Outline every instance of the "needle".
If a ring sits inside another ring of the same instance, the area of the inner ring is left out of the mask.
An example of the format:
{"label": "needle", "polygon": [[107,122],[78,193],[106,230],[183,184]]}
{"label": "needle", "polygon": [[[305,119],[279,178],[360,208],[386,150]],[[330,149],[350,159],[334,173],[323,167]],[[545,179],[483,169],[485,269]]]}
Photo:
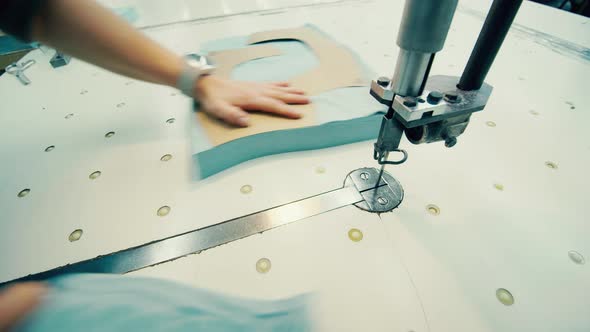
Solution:
{"label": "needle", "polygon": [[[375,188],[373,197],[373,201],[375,201],[375,197],[377,193],[377,191],[376,189],[378,188],[384,172],[385,163],[384,162],[381,166],[381,167],[377,181],[375,185]],[[384,152],[383,161],[387,161],[389,153],[389,151]]]}

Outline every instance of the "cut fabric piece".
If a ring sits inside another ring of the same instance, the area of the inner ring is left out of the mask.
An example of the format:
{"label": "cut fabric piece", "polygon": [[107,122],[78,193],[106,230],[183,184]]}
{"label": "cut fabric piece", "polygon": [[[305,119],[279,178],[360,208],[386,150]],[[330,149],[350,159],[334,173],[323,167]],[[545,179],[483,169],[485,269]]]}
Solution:
{"label": "cut fabric piece", "polygon": [[276,331],[309,332],[313,328],[311,303],[314,296],[308,294],[282,300],[257,300],[234,297],[206,290],[193,288],[165,280],[102,274],[80,274],[61,277],[49,281],[50,290],[37,310],[14,330],[20,332],[55,331],[123,331],[129,332],[172,331],[210,331],[214,332],[253,331],[267,332]]}
{"label": "cut fabric piece", "polygon": [[[263,115],[266,122],[277,121],[271,127],[261,132],[247,132],[240,128],[232,128],[219,122],[216,127],[212,126],[205,130],[208,123],[198,120],[201,115],[196,115],[191,134],[193,157],[195,164],[194,180],[208,177],[247,160],[271,154],[314,149],[350,143],[375,138],[379,125],[378,120],[374,129],[366,128],[372,132],[369,136],[352,122],[348,126],[344,125],[341,133],[335,133],[332,139],[323,140],[320,130],[312,130],[313,135],[308,137],[304,130],[294,136],[290,132],[286,138],[279,133],[317,127],[333,121],[344,121],[367,117],[378,112],[385,112],[385,107],[374,100],[369,94],[366,86],[350,86],[330,90],[311,97],[313,103],[304,107],[313,107],[314,121],[300,126],[296,125],[298,120],[293,120],[278,118],[271,115]],[[281,55],[262,58],[238,64],[231,72],[231,79],[257,81],[286,81],[314,70],[320,65],[319,57],[313,53],[308,45],[294,40],[269,41],[256,46],[271,46],[281,50]],[[207,43],[201,47],[201,53],[210,53],[248,47],[251,37],[232,37]],[[341,45],[337,45],[345,50],[357,64],[360,72],[364,77],[375,76],[355,53]],[[233,140],[224,140],[225,144],[219,145],[220,141],[207,133],[213,128],[221,134]],[[304,28],[313,31],[324,39],[331,40],[328,36],[314,27],[308,25]],[[306,145],[297,146],[297,142],[286,142],[293,139],[298,140],[298,135],[305,137]],[[263,135],[267,133],[272,135],[255,138],[253,147],[251,135]],[[228,132],[235,132],[240,135],[231,136]],[[217,148],[226,152],[216,153]],[[282,150],[277,147],[283,147],[289,150]],[[333,40],[329,43],[337,44]],[[313,136],[319,132],[320,136]],[[340,137],[341,141],[335,139]],[[227,152],[233,150],[238,152]]]}
{"label": "cut fabric piece", "polygon": [[313,104],[307,104],[305,105],[293,105],[303,116],[299,119],[288,119],[276,115],[263,113],[255,113],[251,112],[249,118],[250,126],[239,128],[228,124],[218,119],[212,117],[202,112],[197,112],[196,116],[205,132],[207,137],[212,144],[216,146],[238,139],[265,132],[276,130],[288,129],[311,126],[317,124]]}
{"label": "cut fabric piece", "polygon": [[265,156],[290,152],[327,148],[377,138],[379,127],[384,114],[378,113],[370,116],[342,121],[336,121],[317,126],[268,132],[241,138],[202,152],[192,156],[195,162],[200,168],[200,173],[203,179],[243,162]]}
{"label": "cut fabric piece", "polygon": [[[319,60],[319,64],[289,80],[293,86],[305,90],[309,95],[313,95],[338,88],[366,85],[366,81],[363,77],[361,66],[350,51],[329,38],[318,30],[310,27],[300,27],[301,28],[276,30],[257,33],[250,36],[248,40],[250,44],[278,40],[295,40],[305,44]],[[299,119],[289,119],[271,114],[253,112],[250,117],[250,126],[245,128],[236,128],[202,112],[197,113],[197,117],[210,142],[214,145],[222,144],[243,137],[269,131],[304,127],[321,124],[317,121],[314,105],[293,105],[303,116]],[[222,77],[229,77],[232,70],[238,65],[247,61],[280,54],[279,50],[268,44],[212,52],[209,54],[215,62]],[[289,62],[284,62],[284,66],[288,66]]]}

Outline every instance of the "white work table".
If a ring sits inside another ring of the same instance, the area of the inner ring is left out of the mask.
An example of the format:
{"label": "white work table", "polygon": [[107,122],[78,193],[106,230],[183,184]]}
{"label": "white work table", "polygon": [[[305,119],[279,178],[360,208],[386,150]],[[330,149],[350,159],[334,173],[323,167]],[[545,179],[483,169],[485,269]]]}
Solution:
{"label": "white work table", "polygon": [[[445,148],[443,144],[412,145],[404,138],[401,145],[410,153],[407,163],[385,169],[402,183],[406,198],[394,212],[376,215],[348,206],[167,263],[129,273],[164,278],[241,296],[276,299],[311,291],[317,294],[316,315],[324,331],[590,331],[590,178],[589,83],[590,71],[590,19],[525,1],[486,80],[495,88],[485,110],[472,116],[471,123],[454,148]],[[371,141],[320,150],[284,154],[252,160],[197,183],[189,182],[191,101],[174,90],[123,78],[77,60],[55,70],[48,63],[53,53],[36,50],[24,57],[38,62],[25,72],[33,83],[25,87],[9,74],[0,78],[0,282],[160,239],[341,187],[347,173],[361,167],[376,167]],[[392,75],[398,51],[395,41],[404,1],[360,1],[314,2],[288,1],[221,1],[203,13],[193,1],[158,2],[152,1],[101,1],[112,7],[132,9],[138,16],[135,23],[151,37],[180,53],[195,53],[202,42],[264,30],[313,24],[356,52],[377,74]],[[461,75],[489,7],[489,1],[460,2],[443,51],[436,55],[431,74]],[[514,297],[514,305],[506,306],[496,298],[497,289],[507,289]],[[256,261],[267,257],[273,265],[267,273],[256,272]],[[351,228],[362,230],[363,240],[354,243],[347,235]],[[84,230],[81,239],[71,242],[67,239],[75,229]],[[170,213],[163,217],[156,215],[160,206],[170,206]],[[23,198],[16,195],[26,187],[31,191]],[[102,174],[92,181],[88,176],[97,170]],[[244,184],[253,188],[248,194],[240,191]],[[173,156],[168,162],[159,160],[165,153]]]}

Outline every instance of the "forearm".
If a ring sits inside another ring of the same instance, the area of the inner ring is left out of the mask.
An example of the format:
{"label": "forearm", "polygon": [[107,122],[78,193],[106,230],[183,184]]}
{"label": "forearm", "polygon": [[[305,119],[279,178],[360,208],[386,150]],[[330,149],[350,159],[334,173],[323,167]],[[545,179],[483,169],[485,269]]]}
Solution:
{"label": "forearm", "polygon": [[47,4],[33,20],[32,37],[67,54],[120,74],[138,79],[160,84],[175,86],[183,66],[182,58],[151,40],[109,10],[90,0],[47,0]]}
{"label": "forearm", "polygon": [[91,0],[0,0],[0,28],[24,40],[38,40],[67,54],[128,77],[175,87],[183,72],[192,80],[192,89],[183,86],[183,91],[199,99],[202,110],[228,123],[243,127],[248,126],[248,110],[268,112],[291,118],[298,118],[303,115],[287,104],[308,104],[309,100],[300,89],[292,87],[287,83],[266,84],[234,81],[220,78],[213,75],[192,77],[199,72],[188,70],[181,56],[177,55],[154,42],[128,24],[110,11]]}

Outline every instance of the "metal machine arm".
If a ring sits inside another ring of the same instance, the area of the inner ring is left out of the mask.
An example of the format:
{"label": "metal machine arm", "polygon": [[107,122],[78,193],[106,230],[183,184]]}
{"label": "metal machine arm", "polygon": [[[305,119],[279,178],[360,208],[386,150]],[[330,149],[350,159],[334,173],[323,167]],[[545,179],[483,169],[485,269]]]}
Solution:
{"label": "metal machine arm", "polygon": [[[483,82],[519,8],[523,0],[495,0],[492,5],[466,67],[461,77],[443,76],[428,77],[435,53],[442,49],[457,5],[457,0],[407,0],[405,6],[397,42],[400,50],[393,78],[382,77],[372,82],[370,93],[380,102],[388,106],[388,111],[383,119],[377,141],[374,145],[374,158],[382,165],[403,163],[407,158],[407,152],[398,148],[404,131],[409,141],[415,144],[443,141],[447,147],[453,147],[468,125],[471,114],[484,108],[493,88]],[[389,152],[402,152],[404,157],[395,161],[388,161]]]}

